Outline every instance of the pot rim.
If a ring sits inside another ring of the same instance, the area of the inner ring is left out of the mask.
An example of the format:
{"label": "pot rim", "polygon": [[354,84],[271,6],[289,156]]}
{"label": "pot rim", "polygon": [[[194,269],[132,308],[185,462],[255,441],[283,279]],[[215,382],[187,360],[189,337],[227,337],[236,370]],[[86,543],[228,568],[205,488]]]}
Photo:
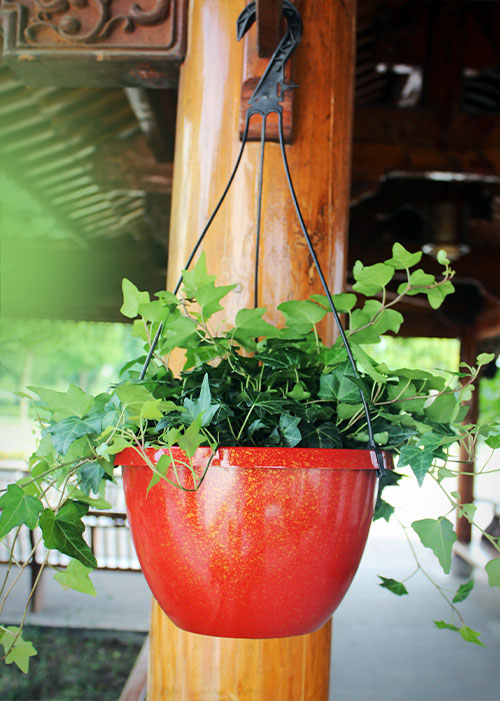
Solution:
{"label": "pot rim", "polygon": [[[366,449],[338,449],[267,447],[235,447],[228,446],[219,448],[213,453],[210,447],[199,447],[192,459],[194,463],[207,462],[213,456],[209,467],[271,468],[294,468],[347,470],[376,470],[378,466],[375,450]],[[135,467],[148,466],[139,448],[128,447],[116,455],[114,464],[125,467]],[[175,446],[170,449],[166,447],[156,448],[146,448],[146,454],[149,460],[156,464],[162,455],[169,455],[171,449],[174,460],[189,460],[179,447]],[[386,451],[382,451],[387,470],[392,468],[392,454]]]}

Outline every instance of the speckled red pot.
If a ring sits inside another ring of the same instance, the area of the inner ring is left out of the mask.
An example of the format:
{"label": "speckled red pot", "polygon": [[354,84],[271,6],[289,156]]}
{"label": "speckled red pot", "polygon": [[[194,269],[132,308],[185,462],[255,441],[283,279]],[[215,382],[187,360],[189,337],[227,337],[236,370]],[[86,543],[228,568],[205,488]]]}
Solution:
{"label": "speckled red pot", "polygon": [[[196,492],[184,492],[162,480],[146,494],[152,473],[135,450],[126,448],[117,458],[116,463],[122,465],[125,494],[130,525],[138,557],[149,585],[160,606],[174,623],[187,631],[216,636],[251,638],[283,637],[313,632],[326,622],[343,598],[355,574],[364,548],[373,514],[376,477],[374,453],[367,450],[339,450],[272,448],[220,448],[214,457],[201,488]],[[209,448],[199,448],[193,461],[201,474],[210,455]],[[156,462],[166,450],[148,449],[148,457]],[[181,478],[188,480],[188,469],[180,467]],[[183,453],[176,447],[174,459],[182,459]]]}

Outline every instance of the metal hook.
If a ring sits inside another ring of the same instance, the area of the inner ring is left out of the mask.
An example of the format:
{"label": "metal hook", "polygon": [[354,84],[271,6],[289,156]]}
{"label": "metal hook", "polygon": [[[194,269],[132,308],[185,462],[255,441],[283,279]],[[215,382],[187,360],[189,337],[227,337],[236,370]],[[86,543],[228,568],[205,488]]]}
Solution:
{"label": "metal hook", "polygon": [[[249,101],[249,106],[247,112],[248,117],[255,113],[266,115],[272,112],[281,114],[284,92],[298,87],[295,83],[285,84],[284,68],[287,61],[293,53],[301,40],[303,27],[300,15],[296,7],[288,0],[282,0],[283,14],[287,21],[287,29],[271,58],[267,67]],[[243,10],[237,21],[237,37],[239,41],[256,21],[256,3],[252,2]]]}

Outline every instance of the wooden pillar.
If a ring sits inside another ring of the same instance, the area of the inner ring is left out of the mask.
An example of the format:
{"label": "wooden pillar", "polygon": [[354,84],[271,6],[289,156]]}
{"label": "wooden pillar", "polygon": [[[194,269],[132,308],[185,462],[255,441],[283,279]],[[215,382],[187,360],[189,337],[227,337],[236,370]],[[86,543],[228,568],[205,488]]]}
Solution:
{"label": "wooden pillar", "polygon": [[[350,180],[355,26],[355,0],[317,0],[297,3],[304,22],[304,36],[296,54],[294,79],[300,86],[294,97],[294,140],[287,153],[303,214],[333,292],[343,288]],[[189,7],[188,54],[182,67],[179,94],[167,287],[172,289],[196,239],[203,228],[226,183],[240,148],[238,129],[242,75],[243,46],[235,40],[236,20],[245,3],[241,0],[194,0]],[[180,631],[163,615],[155,603],[152,616],[148,698],[152,701],[160,699],[244,699],[250,701],[279,699],[326,701],[328,696],[331,623],[312,635],[293,638],[258,641],[209,638]],[[286,299],[302,298],[321,290],[298,224],[288,192],[277,144],[266,146],[262,227],[260,303],[272,308]],[[255,246],[255,210],[259,145],[250,143],[233,186],[208,235],[204,246],[209,272],[217,274],[218,284],[241,283],[228,316],[241,306],[253,306],[253,266]]]}
{"label": "wooden pillar", "polygon": [[[475,455],[470,455],[470,451],[463,445],[460,447],[459,464],[458,489],[460,496],[460,503],[465,504],[472,503],[474,498],[474,483]],[[472,366],[476,364],[477,350],[477,340],[474,328],[470,328],[461,339],[460,356],[460,361],[465,362]],[[471,542],[472,532],[472,526],[466,517],[458,517],[456,523],[456,528],[457,538],[459,542],[467,544]],[[469,410],[464,423],[476,423],[478,419],[479,409],[479,380],[476,385],[470,401]]]}

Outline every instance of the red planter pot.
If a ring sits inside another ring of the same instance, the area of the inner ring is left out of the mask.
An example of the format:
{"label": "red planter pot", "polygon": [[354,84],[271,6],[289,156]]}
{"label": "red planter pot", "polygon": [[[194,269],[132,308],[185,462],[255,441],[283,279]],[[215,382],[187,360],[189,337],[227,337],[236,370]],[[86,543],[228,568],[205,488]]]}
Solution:
{"label": "red planter pot", "polygon": [[[117,456],[116,463],[123,466],[123,478],[130,528],[143,572],[159,605],[176,625],[187,631],[215,636],[257,638],[292,636],[313,632],[325,623],[343,598],[356,572],[365,544],[373,514],[376,478],[374,453],[367,450],[338,450],[274,448],[220,448],[215,455],[200,489],[195,492],[184,492],[162,480],[147,493],[152,473],[138,453],[129,447]],[[199,473],[203,471],[211,454],[209,448],[199,448],[193,460]],[[149,459],[156,462],[167,449],[147,449]],[[191,485],[188,468],[179,467],[180,478]],[[181,449],[173,448],[175,460],[183,460]],[[170,467],[168,477],[175,478]]]}

